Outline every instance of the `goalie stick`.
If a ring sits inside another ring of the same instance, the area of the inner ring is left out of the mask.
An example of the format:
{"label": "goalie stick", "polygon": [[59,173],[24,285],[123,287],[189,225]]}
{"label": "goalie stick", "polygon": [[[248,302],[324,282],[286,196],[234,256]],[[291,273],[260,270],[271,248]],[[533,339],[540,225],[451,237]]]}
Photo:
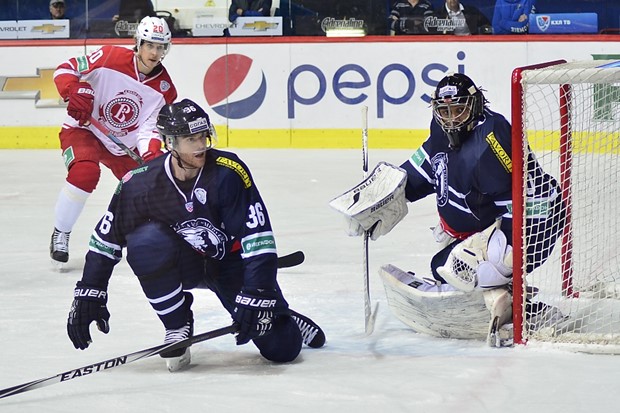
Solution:
{"label": "goalie stick", "polygon": [[122,142],[110,131],[103,125],[92,116],[91,115],[90,122],[91,124],[102,133],[104,134],[115,144],[129,156],[136,161],[138,165],[143,165],[143,159],[136,153],[128,147]]}
{"label": "goalie stick", "polygon": [[[371,306],[369,279],[369,231],[364,231],[363,238],[363,267],[364,289],[365,332],[369,336],[374,331],[374,327],[378,306],[378,302],[373,313]],[[366,179],[368,174],[368,107],[363,105],[362,110],[362,166],[364,179]]]}
{"label": "goalie stick", "polygon": [[71,370],[49,377],[32,381],[27,383],[0,390],[0,398],[3,398],[66,381],[107,370],[168,351],[177,349],[225,335],[235,333],[239,330],[236,323],[229,326],[207,332],[173,343],[160,345],[103,361]]}

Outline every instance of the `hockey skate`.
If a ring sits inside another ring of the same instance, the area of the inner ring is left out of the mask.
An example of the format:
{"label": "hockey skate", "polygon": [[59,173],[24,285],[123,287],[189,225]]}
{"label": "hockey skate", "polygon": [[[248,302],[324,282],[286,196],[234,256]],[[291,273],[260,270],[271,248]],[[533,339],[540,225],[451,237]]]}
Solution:
{"label": "hockey skate", "polygon": [[543,328],[552,327],[557,325],[567,318],[562,313],[559,308],[537,301],[539,302],[526,302],[527,327],[531,331],[537,331]]}
{"label": "hockey skate", "polygon": [[50,243],[50,256],[53,262],[59,270],[63,269],[69,258],[69,244],[70,232],[64,232],[54,228]]}
{"label": "hockey skate", "polygon": [[[160,353],[160,356],[165,359],[169,372],[175,372],[184,369],[191,361],[191,355],[189,346]],[[193,316],[190,310],[189,319],[185,325],[176,329],[166,329],[164,344],[170,344],[190,338],[193,336]]]}
{"label": "hockey skate", "polygon": [[483,295],[485,303],[491,314],[491,319],[487,336],[487,344],[491,347],[509,347],[513,345],[512,305],[512,295],[508,288],[498,288],[483,291]]}
{"label": "hockey skate", "polygon": [[298,326],[302,335],[302,339],[303,343],[312,348],[318,348],[322,347],[325,343],[326,339],[324,332],[322,330],[317,324],[307,317],[301,314],[291,310],[291,316]]}

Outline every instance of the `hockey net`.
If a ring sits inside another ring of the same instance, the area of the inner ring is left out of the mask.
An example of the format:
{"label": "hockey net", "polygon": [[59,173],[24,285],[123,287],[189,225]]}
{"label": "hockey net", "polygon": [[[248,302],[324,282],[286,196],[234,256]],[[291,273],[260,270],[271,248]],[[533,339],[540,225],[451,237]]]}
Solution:
{"label": "hockey net", "polygon": [[[620,353],[620,161],[620,61],[596,61],[578,62],[558,61],[515,69],[512,78],[514,265],[513,306],[515,343],[543,342],[587,352]],[[544,171],[557,179],[564,201],[565,227],[548,259],[543,263],[526,262],[526,215],[533,209],[525,203],[528,191],[528,155],[531,151]],[[543,312],[559,309],[562,314],[541,322],[541,307]],[[533,264],[534,270],[526,274],[526,263]],[[531,294],[532,287],[538,288],[538,294]],[[543,307],[531,303],[545,303]],[[528,295],[526,285],[530,286]]]}

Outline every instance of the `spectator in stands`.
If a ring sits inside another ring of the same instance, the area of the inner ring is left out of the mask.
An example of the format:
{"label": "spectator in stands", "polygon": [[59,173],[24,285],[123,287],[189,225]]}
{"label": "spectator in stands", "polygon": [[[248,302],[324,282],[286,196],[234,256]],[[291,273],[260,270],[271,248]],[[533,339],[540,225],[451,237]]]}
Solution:
{"label": "spectator in stands", "polygon": [[57,20],[58,19],[65,19],[65,10],[66,3],[65,5],[65,0],[50,0],[49,6],[49,10],[51,19]]}
{"label": "spectator in stands", "polygon": [[151,0],[120,0],[119,13],[113,17],[113,21],[126,21],[132,23],[140,22],[146,16],[157,17]]}
{"label": "spectator in stands", "polygon": [[86,33],[85,32],[85,26],[83,18],[72,18],[67,15],[66,12],[67,9],[65,0],[50,0],[49,7],[50,18],[53,20],[57,20],[66,19],[71,21],[69,25],[70,29],[70,38],[84,38]]}
{"label": "spectator in stands", "polygon": [[270,16],[272,4],[272,0],[232,0],[229,12],[229,21],[234,22],[239,16]]}
{"label": "spectator in stands", "polygon": [[536,0],[497,0],[495,7],[492,24],[494,34],[523,34],[528,32],[529,28],[529,15],[535,12],[535,8]]}
{"label": "spectator in stands", "polygon": [[433,16],[433,7],[429,0],[399,0],[394,3],[389,17],[390,31],[390,35],[419,34],[426,34],[430,32],[429,27],[425,25],[425,21]]}
{"label": "spectator in stands", "polygon": [[492,28],[490,20],[476,7],[462,4],[459,0],[445,0],[445,6],[440,8],[436,13],[437,19],[437,27],[436,29],[438,33],[459,35],[482,34],[488,34],[492,33]]}

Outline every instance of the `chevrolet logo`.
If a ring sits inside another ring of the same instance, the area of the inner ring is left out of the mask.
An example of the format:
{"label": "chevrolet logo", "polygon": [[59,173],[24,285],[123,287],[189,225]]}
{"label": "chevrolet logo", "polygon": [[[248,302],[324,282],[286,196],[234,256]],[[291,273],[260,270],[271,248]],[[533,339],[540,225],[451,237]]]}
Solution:
{"label": "chevrolet logo", "polygon": [[38,67],[36,76],[11,77],[7,76],[0,76],[0,99],[4,100],[17,99],[33,99],[36,107],[44,107],[64,105],[53,81],[53,74],[56,69],[39,69]]}
{"label": "chevrolet logo", "polygon": [[261,31],[265,31],[269,29],[274,29],[278,27],[278,23],[269,23],[265,21],[256,21],[252,23],[245,23],[242,28],[244,30],[249,29],[247,30]]}
{"label": "chevrolet logo", "polygon": [[40,32],[48,34],[52,34],[56,32],[59,32],[64,31],[65,27],[67,27],[63,25],[59,26],[51,24],[42,24],[44,25],[34,26],[31,31],[34,32]]}

